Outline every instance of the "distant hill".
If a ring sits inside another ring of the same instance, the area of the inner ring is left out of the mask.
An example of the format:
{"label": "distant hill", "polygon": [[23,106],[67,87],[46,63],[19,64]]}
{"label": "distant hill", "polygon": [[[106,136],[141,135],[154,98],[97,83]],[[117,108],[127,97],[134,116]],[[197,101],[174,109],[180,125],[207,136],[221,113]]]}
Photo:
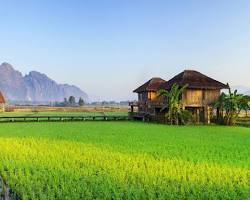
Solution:
{"label": "distant hill", "polygon": [[234,91],[235,90],[239,91],[237,92],[239,93],[247,95],[250,95],[250,87],[244,86],[232,86],[232,90]]}
{"label": "distant hill", "polygon": [[23,77],[22,73],[14,69],[13,66],[7,63],[2,63],[0,66],[0,89],[3,93],[6,98],[11,101],[18,101],[22,102],[26,101],[33,102],[43,102],[62,101],[72,95],[77,98],[82,97],[86,102],[88,99],[88,95],[83,91],[79,88],[75,86],[66,84],[59,84],[55,81],[51,79],[46,75],[39,72],[33,71]]}

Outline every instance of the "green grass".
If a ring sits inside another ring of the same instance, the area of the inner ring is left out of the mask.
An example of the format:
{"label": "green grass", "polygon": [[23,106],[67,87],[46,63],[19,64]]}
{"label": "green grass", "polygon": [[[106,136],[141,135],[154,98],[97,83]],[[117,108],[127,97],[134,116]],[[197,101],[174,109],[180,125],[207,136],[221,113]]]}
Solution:
{"label": "green grass", "polygon": [[139,199],[250,199],[250,129],[242,127],[202,126],[185,126],[181,127],[131,122],[74,122],[72,123],[33,123],[1,124],[0,135],[0,173],[9,184],[12,189],[25,199]]}

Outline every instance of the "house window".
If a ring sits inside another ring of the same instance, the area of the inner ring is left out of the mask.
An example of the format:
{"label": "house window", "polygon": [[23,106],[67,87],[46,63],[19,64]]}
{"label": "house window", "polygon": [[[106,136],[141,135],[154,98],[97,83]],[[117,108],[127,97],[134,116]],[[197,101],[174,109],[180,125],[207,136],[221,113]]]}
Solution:
{"label": "house window", "polygon": [[148,100],[154,100],[156,97],[156,93],[154,92],[148,92]]}
{"label": "house window", "polygon": [[148,100],[151,100],[151,92],[148,92]]}
{"label": "house window", "polygon": [[152,92],[151,94],[151,98],[152,100],[156,99],[157,95],[156,92]]}

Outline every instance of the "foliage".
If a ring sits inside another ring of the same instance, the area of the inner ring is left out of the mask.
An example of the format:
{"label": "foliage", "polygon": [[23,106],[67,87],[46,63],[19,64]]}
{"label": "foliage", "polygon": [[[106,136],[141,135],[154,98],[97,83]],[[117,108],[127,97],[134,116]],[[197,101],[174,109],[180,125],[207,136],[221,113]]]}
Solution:
{"label": "foliage", "polygon": [[187,118],[188,114],[188,111],[184,111],[182,108],[182,104],[181,100],[182,94],[185,90],[187,87],[187,85],[181,87],[177,84],[173,84],[173,85],[170,91],[169,91],[162,89],[158,91],[158,96],[163,96],[167,98],[167,103],[166,107],[163,108],[163,110],[166,109],[167,111],[165,116],[168,123],[172,125],[173,124],[177,124],[175,125],[181,124],[179,123],[185,124],[186,120],[190,119],[191,118]]}
{"label": "foliage", "polygon": [[83,99],[83,98],[80,97],[78,101],[79,102],[76,102],[76,98],[74,96],[70,96],[68,99],[66,98],[65,97],[63,102],[54,102],[54,105],[58,107],[74,106],[83,106],[85,103]]}
{"label": "foliage", "polygon": [[69,105],[75,105],[76,103],[75,97],[74,96],[70,96],[68,100]]}
{"label": "foliage", "polygon": [[250,188],[250,155],[249,129],[237,127],[193,126],[179,127],[129,122],[87,122],[83,123],[62,123],[32,124],[2,124],[0,131],[0,173],[10,186],[23,199],[248,199]]}
{"label": "foliage", "polygon": [[229,94],[222,93],[217,101],[214,103],[214,107],[218,109],[219,111],[219,117],[218,115],[219,120],[223,121],[224,124],[229,125],[234,125],[238,117],[238,116],[242,109],[248,109],[248,107],[247,96],[241,95],[243,94],[238,94],[236,89],[233,93],[229,88]]}
{"label": "foliage", "polygon": [[223,117],[224,118],[225,105],[227,96],[224,92],[222,92],[217,101],[214,102],[213,106],[218,109],[219,113],[218,111],[218,117],[219,119],[223,119],[224,121]]}
{"label": "foliage", "polygon": [[246,95],[244,95],[241,100],[240,103],[239,107],[239,111],[244,110],[246,114],[246,118],[248,115],[248,110],[250,110],[250,96]]}
{"label": "foliage", "polygon": [[178,112],[178,118],[180,119],[182,124],[193,123],[194,123],[193,119],[194,120],[191,112],[187,110],[180,110],[182,111]]}
{"label": "foliage", "polygon": [[84,100],[80,97],[78,103],[79,106],[83,106],[85,104]]}

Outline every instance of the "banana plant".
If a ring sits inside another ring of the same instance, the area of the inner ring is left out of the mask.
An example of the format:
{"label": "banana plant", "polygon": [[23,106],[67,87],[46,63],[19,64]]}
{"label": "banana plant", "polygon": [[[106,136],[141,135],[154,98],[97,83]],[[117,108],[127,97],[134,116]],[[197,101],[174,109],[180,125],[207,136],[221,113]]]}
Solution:
{"label": "banana plant", "polygon": [[246,95],[244,95],[241,100],[240,102],[239,109],[240,107],[239,112],[240,114],[241,110],[244,110],[246,114],[246,117],[248,117],[248,110],[250,110],[250,96]]}
{"label": "banana plant", "polygon": [[234,92],[231,92],[231,90],[229,87],[229,94],[222,93],[218,99],[214,104],[214,107],[219,109],[219,119],[223,119],[225,124],[228,125],[234,125],[237,118],[238,118],[239,114],[243,107],[243,96],[242,94],[238,94],[236,89]]}
{"label": "banana plant", "polygon": [[167,104],[160,110],[167,110],[165,117],[168,123],[178,125],[179,123],[179,121],[180,119],[183,124],[185,120],[185,118],[188,115],[187,112],[182,109],[182,103],[181,98],[183,93],[187,87],[188,85],[183,86],[181,87],[177,84],[173,84],[170,91],[163,89],[159,90],[158,92],[158,96],[162,96],[166,97],[167,101]]}

